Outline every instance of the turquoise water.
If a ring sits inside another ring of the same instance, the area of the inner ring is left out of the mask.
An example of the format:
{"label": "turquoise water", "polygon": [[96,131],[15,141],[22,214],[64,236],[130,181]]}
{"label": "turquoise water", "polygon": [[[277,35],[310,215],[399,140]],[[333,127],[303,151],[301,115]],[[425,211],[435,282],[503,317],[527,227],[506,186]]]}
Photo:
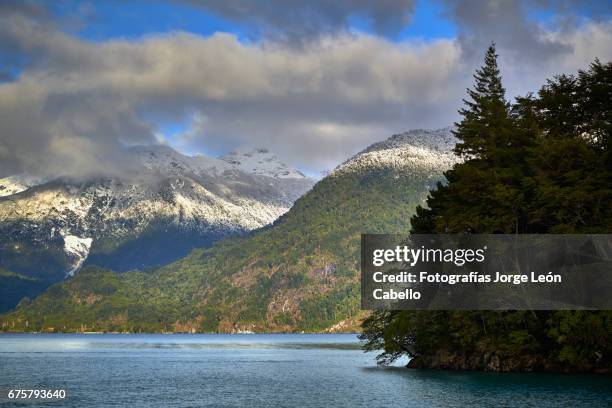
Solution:
{"label": "turquoise water", "polygon": [[[612,406],[612,378],[600,376],[470,373],[408,370],[402,367],[376,367],[373,354],[364,354],[355,335],[152,335],[0,334],[0,391],[15,388],[65,389],[68,397],[65,401],[41,403],[26,403],[18,406],[125,407],[235,407],[380,407],[384,406],[413,407],[561,407],[599,407]],[[10,403],[0,403],[0,407],[17,406]]]}

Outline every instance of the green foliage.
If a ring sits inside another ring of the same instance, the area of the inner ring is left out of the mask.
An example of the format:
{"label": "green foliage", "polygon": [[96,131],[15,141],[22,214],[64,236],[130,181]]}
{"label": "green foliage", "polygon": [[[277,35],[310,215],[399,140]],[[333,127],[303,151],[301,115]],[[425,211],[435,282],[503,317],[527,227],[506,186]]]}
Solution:
{"label": "green foliage", "polygon": [[359,284],[354,281],[343,286],[335,288],[326,293],[320,293],[302,303],[301,311],[302,315],[310,316],[309,321],[305,326],[305,329],[311,331],[318,331],[324,329],[345,318],[355,315],[360,306],[359,300],[360,288]]}
{"label": "green foliage", "polygon": [[[487,52],[484,67],[477,71],[475,88],[468,91],[470,99],[460,113],[464,116],[455,133],[460,140],[455,152],[466,159],[446,173],[447,185],[440,184],[427,201],[427,207],[419,207],[412,221],[412,233],[612,233],[612,166],[610,160],[610,113],[612,109],[612,63],[603,64],[597,60],[585,71],[580,71],[577,77],[564,75],[552,79],[534,96],[519,98],[513,108],[507,109],[493,45]],[[612,311],[562,311],[442,311],[420,312],[402,311],[375,314],[363,323],[363,336],[367,350],[383,350],[378,361],[388,363],[406,354],[427,366],[440,366],[439,355],[468,356],[446,364],[459,369],[468,360],[473,368],[485,369],[482,356],[498,353],[509,360],[522,361],[515,369],[610,370],[612,363]]]}
{"label": "green foliage", "polygon": [[595,364],[610,366],[610,355],[612,351],[610,340],[612,329],[612,312],[608,311],[596,313],[585,311],[558,311],[550,314],[547,324],[547,335],[555,342],[554,353],[554,358],[563,363],[585,370]]}

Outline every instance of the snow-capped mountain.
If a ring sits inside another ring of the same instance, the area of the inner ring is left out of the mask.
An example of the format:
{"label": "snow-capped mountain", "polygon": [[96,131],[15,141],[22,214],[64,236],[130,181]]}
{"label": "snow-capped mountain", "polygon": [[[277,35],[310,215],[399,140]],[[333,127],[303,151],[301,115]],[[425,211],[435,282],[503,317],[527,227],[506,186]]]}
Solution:
{"label": "snow-capped mountain", "polygon": [[193,247],[210,245],[214,240],[266,226],[287,211],[296,199],[312,187],[314,181],[282,163],[277,157],[262,149],[251,150],[248,164],[203,156],[186,156],[166,146],[138,146],[129,149],[138,170],[122,178],[99,178],[94,180],[76,181],[65,177],[43,182],[23,175],[0,179],[0,248],[0,267],[56,281],[59,276],[74,274],[84,263],[93,263],[121,270],[144,268],[171,261],[185,255]]}
{"label": "snow-capped mountain", "polygon": [[336,174],[348,171],[354,171],[383,165],[405,170],[411,172],[443,171],[449,168],[459,160],[452,150],[457,142],[452,133],[452,128],[448,127],[443,129],[431,130],[417,129],[395,135],[383,141],[373,144],[337,167],[331,174]]}

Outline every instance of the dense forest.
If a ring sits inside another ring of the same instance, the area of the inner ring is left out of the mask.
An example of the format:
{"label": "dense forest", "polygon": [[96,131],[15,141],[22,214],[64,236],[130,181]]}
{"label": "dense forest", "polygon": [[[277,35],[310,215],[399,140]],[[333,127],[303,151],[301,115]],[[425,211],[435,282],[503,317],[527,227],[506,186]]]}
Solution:
{"label": "dense forest", "polygon": [[[549,80],[537,93],[518,98],[512,105],[507,101],[493,43],[486,53],[484,64],[474,75],[475,84],[468,92],[455,133],[459,141],[454,152],[464,160],[445,173],[448,184],[440,184],[412,219],[412,233],[494,233],[511,234],[534,233],[612,233],[612,159],[610,138],[612,106],[612,64],[596,60],[576,75],[561,75]],[[382,364],[387,364],[404,355],[411,357],[408,367],[508,371],[569,371],[612,372],[612,311],[378,311],[364,321],[362,338],[366,350],[382,350],[377,359]]]}

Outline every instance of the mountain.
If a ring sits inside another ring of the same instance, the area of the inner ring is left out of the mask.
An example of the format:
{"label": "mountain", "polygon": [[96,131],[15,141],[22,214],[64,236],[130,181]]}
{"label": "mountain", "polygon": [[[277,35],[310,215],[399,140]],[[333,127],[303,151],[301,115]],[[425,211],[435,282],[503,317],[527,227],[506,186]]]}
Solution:
{"label": "mountain", "polygon": [[[119,271],[149,268],[167,263],[186,255],[192,248],[209,246],[218,239],[247,232],[268,225],[289,209],[297,198],[312,187],[314,181],[282,163],[277,157],[261,148],[246,152],[253,167],[259,162],[266,164],[255,171],[227,160],[203,156],[185,156],[166,146],[138,146],[129,149],[130,159],[136,170],[123,177],[76,180],[64,177],[44,181],[21,175],[0,179],[0,263],[0,267],[40,281],[55,282],[74,274],[84,265],[97,265]],[[281,176],[277,176],[278,169],[284,169]]]}
{"label": "mountain", "polygon": [[305,175],[297,170],[292,168],[281,162],[277,156],[266,149],[244,149],[232,151],[228,154],[221,157],[221,159],[248,173],[285,179],[300,179],[305,178]]}
{"label": "mountain", "polygon": [[196,249],[180,260],[152,271],[117,274],[98,268],[86,268],[70,280],[54,286],[32,302],[22,302],[18,308],[0,319],[4,330],[206,331],[232,332],[245,331],[342,331],[354,327],[361,314],[359,307],[359,246],[361,233],[406,233],[417,204],[421,204],[438,181],[443,180],[443,174],[456,160],[450,149],[454,142],[449,128],[435,131],[416,130],[396,136],[371,146],[339,166],[296,202],[293,207],[271,225],[246,236],[224,240],[207,249]]}
{"label": "mountain", "polygon": [[335,174],[346,170],[350,171],[365,172],[372,168],[383,167],[407,170],[416,174],[450,168],[457,160],[452,151],[456,143],[451,127],[433,130],[417,129],[393,136],[383,141],[373,144],[355,156],[343,163],[334,170]]}

